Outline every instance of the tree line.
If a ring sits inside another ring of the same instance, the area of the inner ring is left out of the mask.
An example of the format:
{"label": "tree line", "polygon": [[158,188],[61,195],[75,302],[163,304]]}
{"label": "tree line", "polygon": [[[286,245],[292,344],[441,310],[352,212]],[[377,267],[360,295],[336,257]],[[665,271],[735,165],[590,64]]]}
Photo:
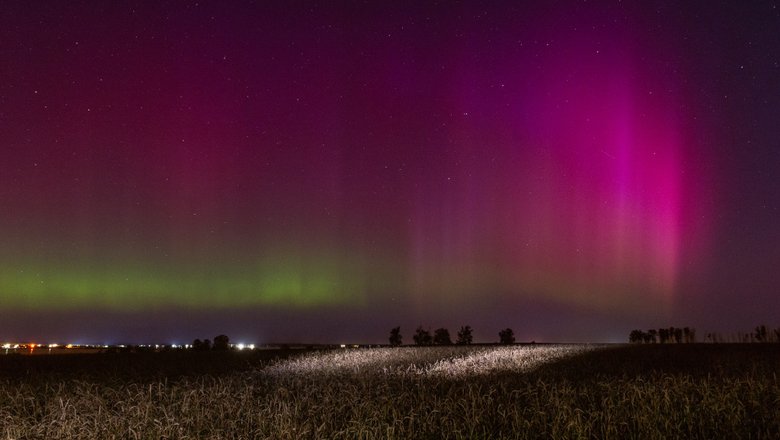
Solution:
{"label": "tree line", "polygon": [[[454,345],[447,327],[435,329],[433,335],[429,329],[418,326],[412,337],[415,345],[419,346],[442,345]],[[471,326],[466,325],[461,327],[457,333],[457,338],[454,344],[459,345],[469,345],[473,343],[473,330]],[[514,331],[510,328],[505,328],[498,333],[499,337],[499,343],[503,345],[510,345],[515,343]],[[395,347],[403,345],[403,339],[400,326],[391,329],[389,339],[390,345]]]}
{"label": "tree line", "polygon": [[208,339],[195,339],[192,344],[193,350],[198,351],[207,351],[211,350],[216,351],[226,351],[230,349],[229,337],[223,334],[213,337],[213,342]]}
{"label": "tree line", "polygon": [[631,331],[629,335],[629,342],[634,343],[667,343],[671,342],[680,343],[692,343],[696,341],[696,333],[695,329],[688,327],[681,328],[672,326],[667,328],[652,329],[645,331],[636,329]]}
{"label": "tree line", "polygon": [[[629,337],[629,343],[696,343],[696,329],[688,327],[670,327],[668,328],[651,329],[646,331],[635,329],[630,332]],[[752,332],[744,333],[739,333],[732,337],[724,338],[720,333],[707,333],[703,341],[716,343],[721,342],[780,342],[780,328],[770,329],[765,325],[758,325]]]}

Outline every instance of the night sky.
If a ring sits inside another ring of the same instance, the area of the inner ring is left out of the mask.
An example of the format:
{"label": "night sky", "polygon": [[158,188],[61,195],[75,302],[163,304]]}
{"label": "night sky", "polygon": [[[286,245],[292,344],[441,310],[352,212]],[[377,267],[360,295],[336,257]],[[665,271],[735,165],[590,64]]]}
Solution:
{"label": "night sky", "polygon": [[45,2],[9,1],[0,3],[0,340],[55,342],[187,342],[225,332],[235,342],[384,342],[391,327],[399,325],[408,343],[415,327],[474,327],[476,341],[497,341],[500,328],[512,327],[519,341],[625,341],[631,329],[676,325],[726,333],[780,322],[780,5],[773,1],[394,2]]}

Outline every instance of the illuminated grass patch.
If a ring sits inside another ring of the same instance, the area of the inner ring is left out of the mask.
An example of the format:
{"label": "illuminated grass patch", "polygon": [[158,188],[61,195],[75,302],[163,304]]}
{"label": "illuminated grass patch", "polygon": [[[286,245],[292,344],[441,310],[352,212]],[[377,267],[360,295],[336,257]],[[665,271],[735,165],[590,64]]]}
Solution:
{"label": "illuminated grass patch", "polygon": [[489,346],[406,347],[398,348],[384,348],[315,352],[296,358],[287,360],[265,368],[262,372],[267,375],[276,376],[286,375],[383,374],[451,377],[512,372],[526,372],[550,362],[598,348],[599,345],[529,345],[501,347]]}

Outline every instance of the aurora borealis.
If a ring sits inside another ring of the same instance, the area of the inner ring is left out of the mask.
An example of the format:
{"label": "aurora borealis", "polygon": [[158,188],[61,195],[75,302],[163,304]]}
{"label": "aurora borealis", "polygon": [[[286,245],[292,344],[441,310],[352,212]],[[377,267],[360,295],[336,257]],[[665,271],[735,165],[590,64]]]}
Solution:
{"label": "aurora borealis", "polygon": [[0,332],[0,339],[74,337],[101,342],[157,338],[163,342],[224,333],[254,341],[383,341],[390,327],[473,325],[477,339],[492,340],[499,327],[513,327],[520,340],[624,340],[628,328],[685,325],[728,331],[778,321],[779,193],[780,131],[775,120],[780,103],[780,17],[776,3],[685,2],[428,2],[123,2],[6,2],[0,6]]}

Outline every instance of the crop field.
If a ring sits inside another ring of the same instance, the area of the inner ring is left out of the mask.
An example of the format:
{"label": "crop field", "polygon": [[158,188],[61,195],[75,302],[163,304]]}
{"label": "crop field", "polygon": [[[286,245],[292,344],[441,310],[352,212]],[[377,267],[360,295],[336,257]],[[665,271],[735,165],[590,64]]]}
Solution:
{"label": "crop field", "polygon": [[345,439],[530,438],[588,439],[673,438],[780,438],[780,344],[535,345],[374,348],[309,351],[286,350],[249,353],[132,353],[70,356],[0,356],[0,439],[166,439],[341,438]]}

